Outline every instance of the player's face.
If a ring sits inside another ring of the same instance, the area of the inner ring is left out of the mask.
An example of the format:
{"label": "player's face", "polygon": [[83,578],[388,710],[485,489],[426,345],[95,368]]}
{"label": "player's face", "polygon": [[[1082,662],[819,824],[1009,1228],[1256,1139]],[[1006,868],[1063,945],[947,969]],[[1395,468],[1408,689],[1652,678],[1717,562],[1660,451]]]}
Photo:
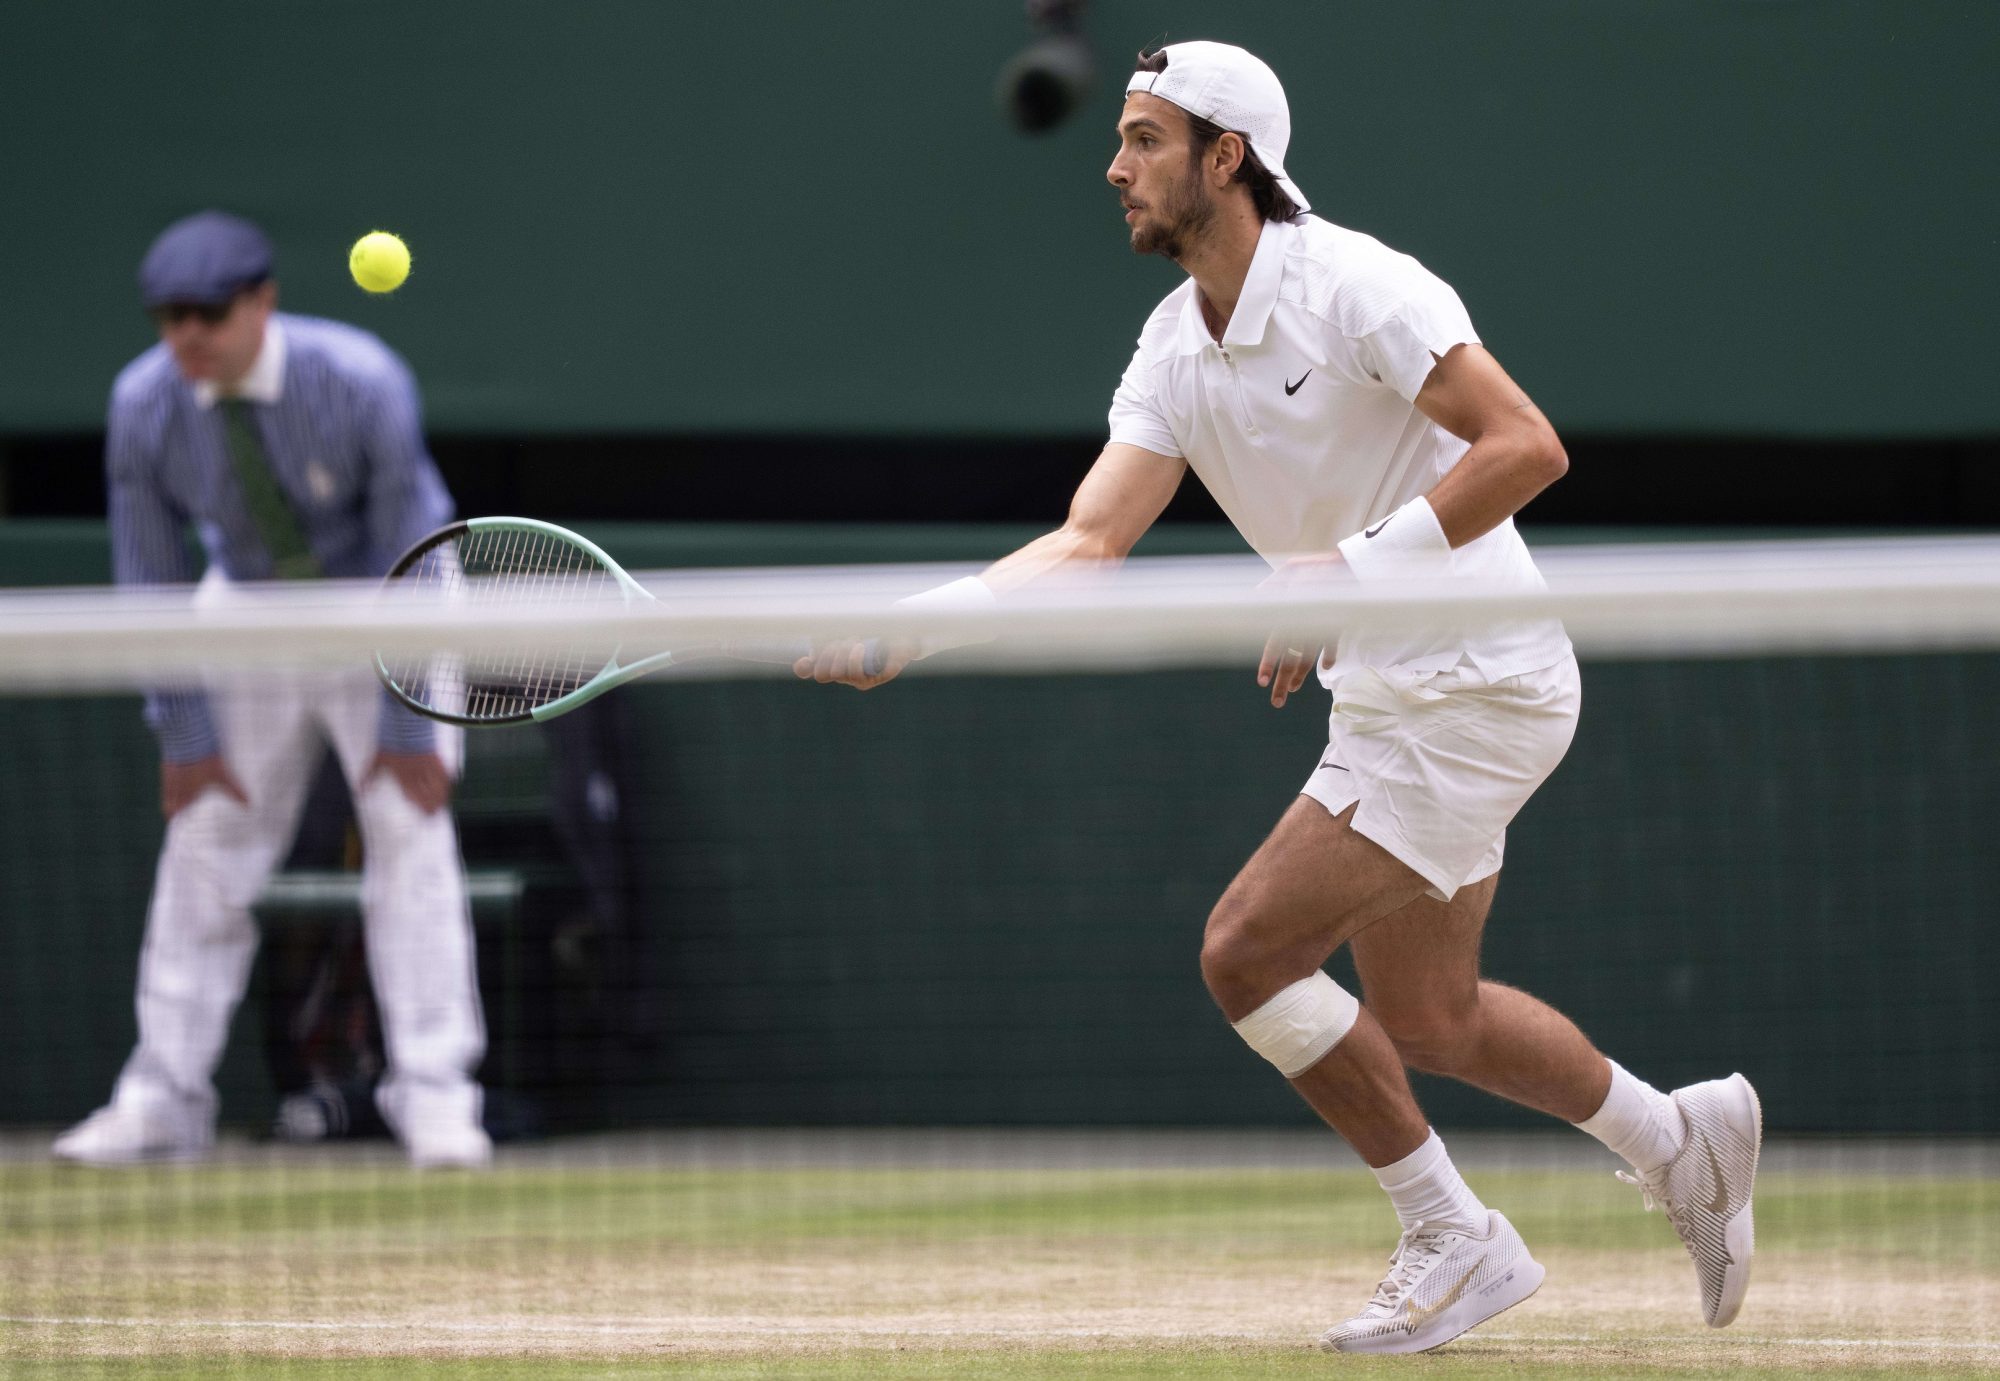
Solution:
{"label": "player's face", "polygon": [[1203,177],[1186,114],[1163,99],[1140,91],[1128,96],[1117,129],[1121,147],[1107,170],[1107,178],[1119,191],[1135,253],[1163,255],[1177,261],[1218,216],[1214,196]]}
{"label": "player's face", "polygon": [[267,283],[237,295],[227,303],[204,308],[186,304],[172,304],[152,312],[162,341],[166,343],[184,377],[191,381],[208,381],[226,386],[246,376],[261,349],[268,319],[275,302],[275,288]]}

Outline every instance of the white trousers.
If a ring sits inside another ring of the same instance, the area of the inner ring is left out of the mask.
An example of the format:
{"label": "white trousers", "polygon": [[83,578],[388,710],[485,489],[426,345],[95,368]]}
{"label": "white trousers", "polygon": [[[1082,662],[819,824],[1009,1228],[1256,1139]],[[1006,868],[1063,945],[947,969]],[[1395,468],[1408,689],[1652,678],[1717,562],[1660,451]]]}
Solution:
{"label": "white trousers", "polygon": [[[367,957],[383,1028],[388,1068],[376,1098],[386,1121],[405,1139],[425,1125],[461,1125],[480,1116],[480,1090],[471,1076],[484,1051],[485,1034],[478,996],[471,924],[455,828],[449,810],[424,815],[386,773],[363,786],[361,779],[376,751],[381,689],[366,668],[350,672],[232,677],[207,687],[224,759],[250,799],[247,807],[211,788],[169,821],[146,927],[136,997],[139,1043],[119,1077],[114,1101],[139,1105],[162,1118],[212,1125],[218,1100],[212,1082],[235,1007],[243,993],[259,936],[249,908],[289,848],[324,743],[332,744],[353,795],[364,854],[362,897]],[[438,751],[455,775],[462,753],[462,732],[439,725]]]}

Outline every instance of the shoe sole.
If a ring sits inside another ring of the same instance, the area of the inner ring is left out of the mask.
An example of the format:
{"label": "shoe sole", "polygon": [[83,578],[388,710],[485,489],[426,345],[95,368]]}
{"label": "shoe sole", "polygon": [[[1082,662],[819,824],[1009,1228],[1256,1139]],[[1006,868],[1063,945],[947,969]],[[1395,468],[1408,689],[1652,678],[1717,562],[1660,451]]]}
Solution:
{"label": "shoe sole", "polygon": [[1465,1333],[1529,1299],[1538,1291],[1545,1279],[1546,1269],[1530,1257],[1525,1263],[1525,1288],[1505,1298],[1505,1302],[1496,1304],[1461,1324],[1452,1335],[1411,1350],[1418,1353],[1430,1351],[1454,1341]]}
{"label": "shoe sole", "polygon": [[494,1149],[490,1139],[482,1138],[477,1141],[451,1145],[421,1143],[413,1145],[406,1142],[404,1148],[412,1168],[421,1171],[482,1170],[490,1168],[494,1158]]}
{"label": "shoe sole", "polygon": [[212,1153],[209,1148],[167,1150],[126,1156],[99,1156],[51,1150],[51,1158],[59,1164],[114,1170],[139,1169],[152,1166],[197,1163],[208,1159]]}
{"label": "shoe sole", "polygon": [[1725,1228],[1724,1240],[1727,1250],[1740,1269],[1726,1273],[1715,1319],[1707,1320],[1711,1328],[1726,1328],[1738,1317],[1749,1286],[1754,1246],[1754,1186],[1761,1156],[1762,1124],[1761,1101],[1751,1083],[1739,1073],[1731,1077],[1731,1091],[1741,1093],[1747,1100],[1752,1130],[1749,1180],[1742,1207]]}
{"label": "shoe sole", "polygon": [[1428,1352],[1447,1345],[1478,1326],[1534,1296],[1546,1278],[1546,1269],[1531,1257],[1524,1257],[1521,1263],[1500,1280],[1488,1285],[1482,1295],[1462,1299],[1421,1334],[1388,1335],[1360,1340],[1352,1346],[1329,1346],[1322,1340],[1321,1350],[1337,1354],[1368,1355],[1408,1355]]}

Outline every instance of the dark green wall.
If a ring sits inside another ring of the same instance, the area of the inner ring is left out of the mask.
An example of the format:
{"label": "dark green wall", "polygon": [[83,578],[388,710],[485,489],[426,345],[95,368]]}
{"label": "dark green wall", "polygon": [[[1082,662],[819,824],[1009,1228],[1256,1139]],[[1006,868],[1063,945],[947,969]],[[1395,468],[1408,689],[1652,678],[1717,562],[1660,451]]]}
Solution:
{"label": "dark green wall", "polygon": [[[924,678],[867,696],[784,682],[631,687],[644,838],[640,911],[659,947],[643,972],[665,1040],[654,1051],[536,1047],[521,1034],[579,1029],[578,991],[494,991],[495,1081],[536,1085],[577,1117],[620,1123],[1280,1123],[1306,1120],[1288,1091],[1228,1030],[1203,993],[1194,959],[1211,901],[1295,793],[1325,740],[1320,703],[1271,712],[1245,670],[1098,677]],[[2000,957],[1991,911],[2000,889],[2000,744],[1987,709],[2000,701],[2000,656],[1588,664],[1584,717],[1572,755],[1517,822],[1486,950],[1488,972],[1554,1000],[1623,1063],[1668,1084],[1744,1069],[1778,1130],[2000,1131],[2000,1008],[1988,991]],[[0,700],[0,1046],[0,1119],[49,1122],[81,1114],[101,1098],[132,1037],[129,991],[158,836],[152,749],[130,697]],[[849,560],[883,553],[886,535],[865,530],[685,531],[604,525],[590,532],[635,566],[740,559]],[[102,570],[101,528],[0,526],[0,584]],[[992,554],[1019,532],[901,529],[894,554],[922,559]],[[1529,1116],[1441,1082],[1424,1091],[1440,1125],[1533,1125]],[[480,736],[466,796],[535,760],[535,729]],[[254,1123],[268,1107],[247,1022],[223,1079],[229,1116]],[[498,968],[524,976],[550,968],[530,935]],[[473,847],[476,866],[518,864],[517,848]],[[1182,531],[1184,548],[1232,540]]]}
{"label": "dark green wall", "polygon": [[[1289,86],[1296,125],[1291,170],[1323,212],[1417,254],[1459,287],[1491,345],[1565,431],[1908,436],[2000,433],[2000,390],[1990,388],[2000,164],[2000,5],[1978,0],[1402,0],[1392,5],[1096,0],[1088,22],[1106,70],[1094,101],[1070,127],[1036,142],[1005,129],[990,94],[997,68],[1026,38],[1016,1],[731,5],[650,0],[439,0],[376,8],[316,0],[14,0],[0,44],[0,253],[10,288],[0,327],[0,433],[94,428],[113,372],[148,340],[131,292],[132,267],[159,225],[213,202],[259,217],[277,234],[288,303],[377,328],[417,364],[437,427],[453,430],[1093,434],[1148,306],[1176,281],[1168,264],[1132,261],[1102,172],[1128,53],[1159,38],[1230,38],[1267,54]],[[401,230],[416,251],[416,277],[393,300],[367,300],[344,279],[346,244],[376,225]]]}

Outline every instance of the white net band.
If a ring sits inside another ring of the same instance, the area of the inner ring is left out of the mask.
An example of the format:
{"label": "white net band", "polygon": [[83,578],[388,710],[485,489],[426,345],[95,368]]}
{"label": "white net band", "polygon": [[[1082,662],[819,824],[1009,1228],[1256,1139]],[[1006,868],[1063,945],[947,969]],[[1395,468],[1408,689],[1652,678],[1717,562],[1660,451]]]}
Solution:
{"label": "white net band", "polygon": [[[1440,625],[1459,628],[1539,617],[1561,618],[1582,655],[1604,658],[2000,648],[2000,538],[1572,546],[1539,553],[1546,590],[1496,591],[1457,578],[1327,583],[1303,591],[1262,587],[1270,568],[1255,558],[1138,558],[1114,570],[1073,570],[1004,596],[990,609],[941,609],[897,604],[906,595],[967,574],[969,567],[920,566],[653,572],[638,577],[658,601],[572,598],[486,607],[458,596],[388,595],[371,582],[234,586],[220,599],[186,589],[33,591],[0,595],[0,688],[142,685],[204,670],[319,666],[442,650],[493,655],[525,648],[593,649],[632,657],[686,646],[879,636],[977,644],[923,664],[925,671],[1057,671],[1236,665],[1257,655],[1273,626],[1324,628],[1329,642],[1342,633]],[[693,676],[772,674],[770,661],[711,660],[675,673]]]}

